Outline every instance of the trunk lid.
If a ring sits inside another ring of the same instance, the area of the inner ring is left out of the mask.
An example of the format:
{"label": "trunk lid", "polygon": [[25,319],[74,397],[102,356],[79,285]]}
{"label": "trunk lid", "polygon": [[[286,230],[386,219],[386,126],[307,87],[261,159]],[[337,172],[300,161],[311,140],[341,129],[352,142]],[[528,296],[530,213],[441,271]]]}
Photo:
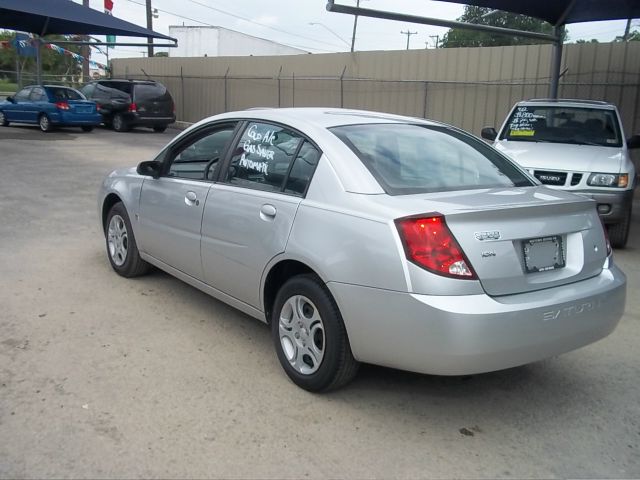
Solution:
{"label": "trunk lid", "polygon": [[67,102],[69,106],[69,111],[73,113],[87,114],[96,113],[96,103],[92,101],[84,100],[68,100]]}
{"label": "trunk lid", "polygon": [[[603,228],[593,201],[567,192],[540,187],[517,188],[448,192],[388,198],[405,212],[399,217],[436,212],[443,214],[447,224],[469,261],[486,293],[493,296],[523,293],[575,282],[597,275],[601,272],[607,253]],[[555,253],[559,254],[556,263],[553,259]]]}

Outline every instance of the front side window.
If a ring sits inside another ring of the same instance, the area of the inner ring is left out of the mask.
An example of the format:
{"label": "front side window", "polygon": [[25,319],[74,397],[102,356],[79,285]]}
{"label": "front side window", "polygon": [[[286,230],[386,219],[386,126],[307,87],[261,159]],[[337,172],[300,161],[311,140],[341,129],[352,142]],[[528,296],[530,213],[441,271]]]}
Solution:
{"label": "front side window", "polygon": [[614,110],[598,108],[527,105],[518,105],[510,116],[502,133],[500,139],[512,141],[562,143],[618,147],[622,146],[620,129]]}
{"label": "front side window", "polygon": [[209,132],[204,136],[199,135],[197,140],[180,149],[173,159],[168,170],[168,176],[173,177],[185,178],[199,180],[212,180],[220,163],[221,158],[232,136],[235,129],[235,124],[229,124]]}
{"label": "front side window", "polygon": [[244,132],[233,152],[227,174],[226,182],[232,185],[261,190],[278,192],[283,190],[285,178],[287,178],[291,164],[295,157],[303,140],[301,136],[294,132],[279,126],[258,122],[250,122]]}
{"label": "front side window", "polygon": [[329,129],[358,156],[388,194],[397,195],[456,190],[521,186],[530,186],[534,183],[520,170],[506,158],[482,142],[466,134],[446,127],[411,124],[362,124],[336,127]]}

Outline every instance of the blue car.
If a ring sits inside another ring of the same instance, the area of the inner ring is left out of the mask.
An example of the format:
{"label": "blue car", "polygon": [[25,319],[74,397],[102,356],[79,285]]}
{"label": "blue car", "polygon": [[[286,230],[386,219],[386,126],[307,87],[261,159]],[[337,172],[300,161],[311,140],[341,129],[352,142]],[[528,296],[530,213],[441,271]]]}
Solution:
{"label": "blue car", "polygon": [[95,102],[87,100],[79,91],[69,87],[50,85],[36,85],[25,87],[13,96],[8,97],[4,102],[0,103],[0,125],[8,126],[11,122],[37,124],[44,133],[50,131],[56,126],[80,126],[84,132],[89,132],[102,121]]}

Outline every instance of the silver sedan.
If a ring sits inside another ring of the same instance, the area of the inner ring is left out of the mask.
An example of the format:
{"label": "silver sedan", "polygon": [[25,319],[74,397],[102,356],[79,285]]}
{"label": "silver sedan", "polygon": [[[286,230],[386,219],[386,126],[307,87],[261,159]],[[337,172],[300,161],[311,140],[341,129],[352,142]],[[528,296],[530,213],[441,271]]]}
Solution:
{"label": "silver sedan", "polygon": [[371,112],[330,109],[265,109],[221,114],[202,121],[180,134],[155,157],[133,168],[113,171],[102,183],[97,202],[109,260],[115,272],[125,277],[141,276],[155,266],[258,319],[270,324],[277,355],[287,375],[299,386],[310,391],[324,391],[344,385],[355,376],[360,361],[429,374],[452,375],[479,373],[516,366],[564,353],[603,338],[615,328],[625,308],[626,279],[614,260],[593,200],[540,186],[528,173],[482,141],[454,127],[424,120]]}

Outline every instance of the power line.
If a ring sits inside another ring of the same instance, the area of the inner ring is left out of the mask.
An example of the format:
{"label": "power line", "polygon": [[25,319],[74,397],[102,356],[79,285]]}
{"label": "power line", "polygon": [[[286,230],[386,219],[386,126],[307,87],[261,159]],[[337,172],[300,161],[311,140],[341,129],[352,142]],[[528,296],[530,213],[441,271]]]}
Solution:
{"label": "power line", "polygon": [[[159,11],[171,15],[175,17],[194,22],[204,25],[214,27],[219,27],[216,25],[180,14],[166,10],[155,8]],[[324,49],[302,45],[290,44],[290,46],[306,49],[316,50],[324,52],[331,52],[331,50]],[[283,31],[281,32],[285,33],[289,35],[299,36],[303,38],[328,45],[336,46],[332,44],[327,42],[319,41],[310,37],[307,37]],[[146,7],[146,4],[135,0],[126,0],[132,3]],[[227,14],[243,20],[246,19],[232,14]],[[255,23],[261,26],[267,26],[257,22],[246,20],[252,22],[250,23]],[[273,28],[268,26],[266,28]]]}

